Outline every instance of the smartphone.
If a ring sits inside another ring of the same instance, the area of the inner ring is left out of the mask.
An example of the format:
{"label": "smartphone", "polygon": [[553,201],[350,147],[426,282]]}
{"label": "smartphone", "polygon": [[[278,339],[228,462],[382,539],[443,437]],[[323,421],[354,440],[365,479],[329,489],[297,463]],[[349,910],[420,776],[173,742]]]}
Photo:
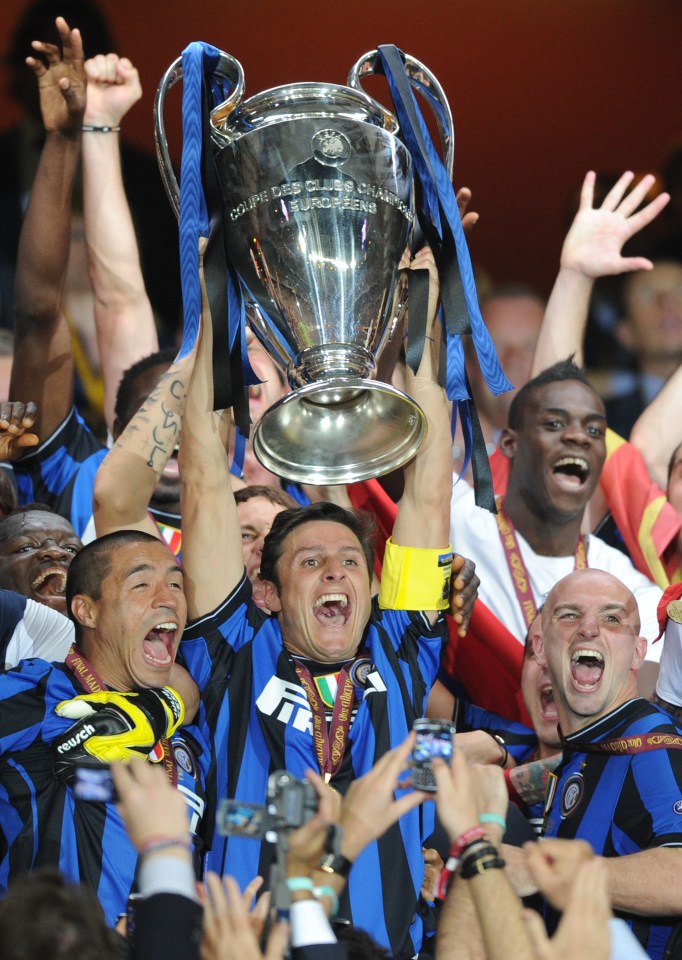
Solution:
{"label": "smartphone", "polygon": [[422,718],[418,718],[412,726],[416,734],[416,740],[411,759],[411,772],[412,786],[417,789],[435,793],[437,789],[432,767],[432,758],[437,757],[442,759],[449,764],[452,754],[452,748],[455,732],[455,726],[454,721]]}
{"label": "smartphone", "polygon": [[113,803],[117,802],[118,797],[111,773],[109,764],[95,763],[89,764],[84,763],[75,765],[75,777],[73,789],[75,799],[79,801]]}

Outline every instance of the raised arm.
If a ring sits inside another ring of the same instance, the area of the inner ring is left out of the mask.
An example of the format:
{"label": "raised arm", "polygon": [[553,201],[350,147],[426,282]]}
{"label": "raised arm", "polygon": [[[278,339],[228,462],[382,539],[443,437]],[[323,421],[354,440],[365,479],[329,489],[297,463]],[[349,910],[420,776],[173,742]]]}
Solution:
{"label": "raised arm", "polygon": [[641,453],[653,481],[664,490],[668,487],[668,466],[673,453],[682,441],[682,428],[673,411],[682,409],[682,367],[678,367],[655,398],[646,407],[634,425],[630,435],[630,441]]}
{"label": "raised arm", "polygon": [[104,412],[108,428],[112,430],[116,393],[122,373],[136,361],[158,350],[158,339],[152,311],[142,276],[137,241],[122,179],[118,128],[126,114],[142,95],[138,72],[129,60],[109,54],[96,56],[85,63],[87,79],[87,104],[84,118],[83,159],[84,221],[89,274],[95,298],[95,317],[99,350],[105,389]]}
{"label": "raised arm", "polygon": [[240,525],[231,485],[227,449],[230,427],[229,412],[213,413],[212,346],[212,332],[205,289],[202,281],[204,325],[188,397],[179,460],[182,489],[183,543],[183,566],[189,619],[195,619],[216,609],[238,584],[244,572]]}
{"label": "raised arm", "polygon": [[642,257],[622,257],[621,251],[624,244],[636,233],[653,220],[669,201],[669,194],[662,193],[641,210],[635,213],[656,180],[652,175],[645,176],[630,192],[626,193],[634,178],[632,171],[624,173],[605,198],[600,208],[593,208],[596,173],[590,171],[586,175],[581,192],[579,209],[566,237],[561,254],[560,269],[548,302],[543,323],[536,347],[531,377],[560,360],[575,353],[577,364],[583,365],[582,348],[590,298],[595,279],[599,277],[652,268],[652,262]]}
{"label": "raised arm", "polygon": [[46,440],[68,413],[73,400],[73,363],[69,330],[61,308],[61,297],[69,256],[72,194],[80,153],[82,120],[85,103],[85,87],[81,36],[77,29],[71,30],[61,16],[56,21],[63,47],[63,56],[56,45],[33,41],[33,49],[45,58],[47,66],[39,58],[27,57],[27,63],[36,74],[46,137],[20,236],[15,285],[15,351],[9,395],[16,401],[35,401],[39,408],[34,430]]}
{"label": "raised arm", "polygon": [[409,265],[412,270],[429,269],[429,285],[427,339],[423,355],[416,377],[408,369],[406,391],[421,407],[427,418],[428,434],[417,454],[404,470],[405,484],[392,535],[393,542],[403,547],[439,549],[445,552],[449,544],[452,467],[450,424],[450,406],[444,391],[437,382],[439,339],[434,327],[439,295],[438,276],[432,252],[429,248],[422,248]]}

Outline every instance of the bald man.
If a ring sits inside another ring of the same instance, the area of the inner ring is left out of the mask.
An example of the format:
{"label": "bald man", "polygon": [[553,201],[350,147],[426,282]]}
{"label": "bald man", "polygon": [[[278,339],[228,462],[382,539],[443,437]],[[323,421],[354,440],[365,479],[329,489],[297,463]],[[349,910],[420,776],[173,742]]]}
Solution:
{"label": "bald man", "polygon": [[551,678],[565,757],[548,787],[545,836],[588,840],[597,854],[606,858],[613,907],[627,919],[634,933],[652,958],[679,955],[682,926],[682,888],[679,883],[682,867],[682,732],[667,713],[637,695],[637,674],[646,654],[647,641],[640,635],[640,619],[634,595],[620,580],[601,570],[590,568],[574,572],[558,582],[548,595],[542,613],[542,632],[533,638],[537,663],[546,666]]}

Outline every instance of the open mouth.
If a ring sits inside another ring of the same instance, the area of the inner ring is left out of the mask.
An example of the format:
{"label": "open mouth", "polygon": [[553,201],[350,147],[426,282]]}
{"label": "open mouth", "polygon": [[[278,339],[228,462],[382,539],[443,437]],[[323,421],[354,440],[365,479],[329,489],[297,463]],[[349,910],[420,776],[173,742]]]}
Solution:
{"label": "open mouth", "polygon": [[585,459],[581,457],[566,456],[555,462],[552,469],[554,476],[559,478],[568,486],[579,488],[585,485],[589,477],[589,465]]}
{"label": "open mouth", "polygon": [[58,598],[64,598],[65,589],[67,574],[67,568],[62,565],[56,565],[45,569],[32,581],[31,586],[35,594],[45,599]]}
{"label": "open mouth", "polygon": [[321,595],[315,602],[313,606],[313,612],[318,621],[327,626],[338,626],[345,625],[350,615],[351,609],[349,604],[347,595],[340,593]]}
{"label": "open mouth", "polygon": [[172,620],[158,625],[148,632],[143,641],[143,651],[145,660],[150,664],[157,667],[166,667],[171,665],[174,659],[175,649],[175,642],[178,628],[178,624]]}
{"label": "open mouth", "polygon": [[549,721],[554,721],[558,720],[553,693],[553,689],[551,684],[544,684],[540,690],[540,706],[543,719]]}
{"label": "open mouth", "polygon": [[589,692],[597,688],[601,680],[604,668],[604,658],[598,651],[587,649],[577,649],[571,657],[571,673],[577,689],[585,692]]}

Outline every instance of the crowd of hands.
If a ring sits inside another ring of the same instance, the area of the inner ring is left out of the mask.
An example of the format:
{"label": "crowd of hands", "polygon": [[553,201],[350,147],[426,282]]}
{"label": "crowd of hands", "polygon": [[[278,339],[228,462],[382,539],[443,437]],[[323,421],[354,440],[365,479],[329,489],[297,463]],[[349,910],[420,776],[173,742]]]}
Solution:
{"label": "crowd of hands", "polygon": [[[316,815],[289,835],[286,869],[287,877],[310,877],[315,886],[332,883],[319,864],[328,847],[331,826],[336,824],[341,832],[344,853],[351,861],[409,810],[424,802],[435,802],[439,818],[452,844],[480,821],[481,814],[494,815],[499,822],[486,822],[486,832],[505,857],[512,851],[503,843],[501,822],[507,814],[508,796],[502,769],[496,766],[469,764],[462,749],[455,747],[450,765],[436,758],[433,764],[438,792],[430,794],[410,788],[409,766],[415,736],[411,733],[403,744],[384,755],[369,773],[353,782],[344,798],[312,770],[306,774],[319,799]],[[505,899],[484,888],[474,900],[485,949],[481,957],[534,960],[608,960],[610,953],[609,920],[612,916],[604,862],[582,841],[544,840],[523,845],[516,870],[526,874],[524,893],[540,892],[563,916],[554,937],[548,938],[542,917],[532,909],[525,909],[502,871],[486,871],[474,883],[505,883]],[[253,902],[264,881],[258,876],[242,892],[233,878],[209,873],[196,890],[204,911],[201,960],[278,960],[286,955],[289,939],[288,923],[275,919],[264,944],[262,938],[271,905],[268,891]],[[189,834],[185,804],[179,792],[169,783],[161,768],[140,760],[111,766],[119,798],[119,809],[133,843],[141,853],[158,834],[179,840],[172,854],[190,861]],[[494,930],[487,931],[487,921],[494,917],[495,922],[521,926],[519,952],[514,954]],[[442,865],[437,855],[427,864],[422,896],[433,902]],[[451,956],[447,937],[458,935],[449,925],[447,934],[437,933],[436,958]],[[467,891],[460,885],[452,895],[465,896]],[[169,856],[167,849],[144,856]],[[322,903],[331,912],[331,901],[321,896]],[[118,931],[125,934],[125,920]]]}

